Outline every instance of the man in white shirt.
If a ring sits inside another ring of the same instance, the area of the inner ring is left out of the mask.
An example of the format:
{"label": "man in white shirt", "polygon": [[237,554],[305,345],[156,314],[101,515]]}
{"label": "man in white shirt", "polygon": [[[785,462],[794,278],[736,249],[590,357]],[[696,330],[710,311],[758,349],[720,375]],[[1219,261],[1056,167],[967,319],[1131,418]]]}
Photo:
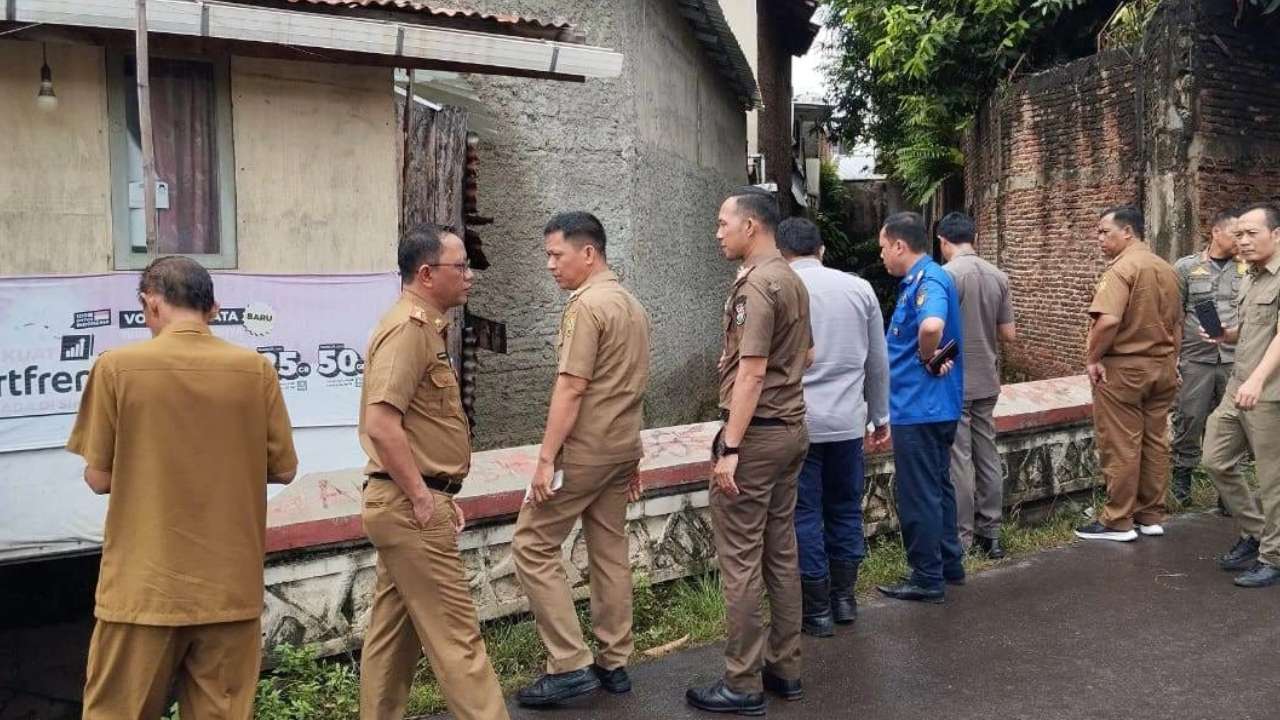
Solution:
{"label": "man in white shirt", "polygon": [[791,218],[779,224],[777,245],[808,289],[815,360],[803,376],[806,417],[811,443],[800,475],[795,519],[803,593],[803,632],[823,638],[833,635],[833,623],[852,623],[858,612],[853,590],[865,551],[862,514],[864,483],[864,437],[869,422],[875,427],[872,442],[882,444],[889,436],[889,372],[883,318],[878,300],[869,283],[855,275],[822,266],[824,248],[818,228],[807,219]]}

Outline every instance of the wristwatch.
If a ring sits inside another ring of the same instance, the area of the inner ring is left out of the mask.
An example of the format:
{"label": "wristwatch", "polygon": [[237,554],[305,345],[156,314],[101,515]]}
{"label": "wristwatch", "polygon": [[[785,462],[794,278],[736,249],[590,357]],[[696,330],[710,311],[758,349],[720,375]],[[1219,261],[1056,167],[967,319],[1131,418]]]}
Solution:
{"label": "wristwatch", "polygon": [[721,456],[738,455],[739,453],[739,447],[731,447],[723,444],[721,451]]}

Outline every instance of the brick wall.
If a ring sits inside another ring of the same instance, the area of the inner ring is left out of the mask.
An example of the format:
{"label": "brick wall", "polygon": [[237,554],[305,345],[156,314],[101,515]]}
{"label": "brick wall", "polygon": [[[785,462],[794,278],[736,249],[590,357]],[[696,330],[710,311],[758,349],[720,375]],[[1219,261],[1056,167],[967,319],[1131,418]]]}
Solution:
{"label": "brick wall", "polygon": [[1083,60],[1023,79],[983,109],[972,135],[966,176],[967,204],[977,218],[979,251],[1009,274],[1020,338],[1006,356],[1006,364],[1039,379],[1081,372],[1088,304],[1104,261],[1095,239],[1097,213],[1107,206],[1138,201],[1141,175],[1134,65],[1126,53],[1114,52]]}
{"label": "brick wall", "polygon": [[1273,41],[1280,26],[1280,15],[1262,20],[1250,9],[1237,26],[1234,3],[1166,0],[1148,27],[1142,51],[1110,51],[1022,79],[991,100],[980,113],[967,142],[966,203],[979,227],[979,251],[1004,268],[1010,277],[1020,338],[1005,360],[1029,378],[1055,377],[1081,371],[1089,300],[1104,261],[1093,237],[1098,211],[1119,203],[1138,203],[1146,213],[1148,239],[1155,251],[1171,261],[1203,246],[1213,213],[1261,200],[1280,200],[1280,46]]}
{"label": "brick wall", "polygon": [[1192,157],[1194,211],[1202,233],[1207,230],[1210,217],[1219,210],[1258,201],[1280,199],[1280,48],[1275,41],[1280,17],[1260,22],[1249,17],[1237,27],[1234,23],[1234,3],[1202,3],[1194,27],[1194,59],[1196,139]]}

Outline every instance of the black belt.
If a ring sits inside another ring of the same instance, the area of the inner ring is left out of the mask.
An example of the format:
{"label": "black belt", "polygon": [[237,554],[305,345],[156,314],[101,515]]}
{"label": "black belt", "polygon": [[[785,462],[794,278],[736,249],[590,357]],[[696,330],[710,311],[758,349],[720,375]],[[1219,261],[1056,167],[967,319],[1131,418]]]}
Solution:
{"label": "black belt", "polygon": [[[421,477],[425,485],[430,489],[450,495],[454,495],[460,491],[462,487],[462,481],[437,476],[423,475]],[[369,478],[389,481],[393,480],[388,473],[382,472],[369,473]]]}
{"label": "black belt", "polygon": [[[786,426],[791,423],[781,418],[775,418],[754,416],[750,419],[749,426]],[[720,411],[720,420],[724,422],[728,422],[729,414],[727,411]]]}

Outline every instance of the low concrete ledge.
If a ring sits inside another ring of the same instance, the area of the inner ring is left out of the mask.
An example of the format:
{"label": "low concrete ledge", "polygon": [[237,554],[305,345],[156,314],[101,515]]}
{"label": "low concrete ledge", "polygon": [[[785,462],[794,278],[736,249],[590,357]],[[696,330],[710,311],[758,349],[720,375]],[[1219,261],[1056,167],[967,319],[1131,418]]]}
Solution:
{"label": "low concrete ledge", "polygon": [[[272,499],[268,511],[267,603],[263,621],[267,648],[280,643],[319,643],[325,652],[337,653],[359,646],[374,584],[374,553],[365,540],[359,517],[361,476],[358,469],[306,476]],[[640,467],[647,489],[645,497],[627,509],[633,569],[658,583],[702,571],[714,561],[706,484],[709,474],[709,446],[720,423],[701,423],[644,431],[645,457]],[[995,413],[1005,474],[1006,504],[1010,506],[1086,489],[1096,484],[1097,464],[1091,424],[1090,388],[1086,377],[1074,377],[1005,386]],[[528,607],[515,576],[510,550],[513,525],[537,457],[537,445],[476,453],[471,474],[459,499],[470,525],[459,540],[481,618],[490,619],[524,611]],[[892,497],[893,462],[890,452],[868,457],[865,515],[868,536],[896,528]],[[567,578],[579,596],[586,594],[586,546],[576,527],[565,544]]]}

